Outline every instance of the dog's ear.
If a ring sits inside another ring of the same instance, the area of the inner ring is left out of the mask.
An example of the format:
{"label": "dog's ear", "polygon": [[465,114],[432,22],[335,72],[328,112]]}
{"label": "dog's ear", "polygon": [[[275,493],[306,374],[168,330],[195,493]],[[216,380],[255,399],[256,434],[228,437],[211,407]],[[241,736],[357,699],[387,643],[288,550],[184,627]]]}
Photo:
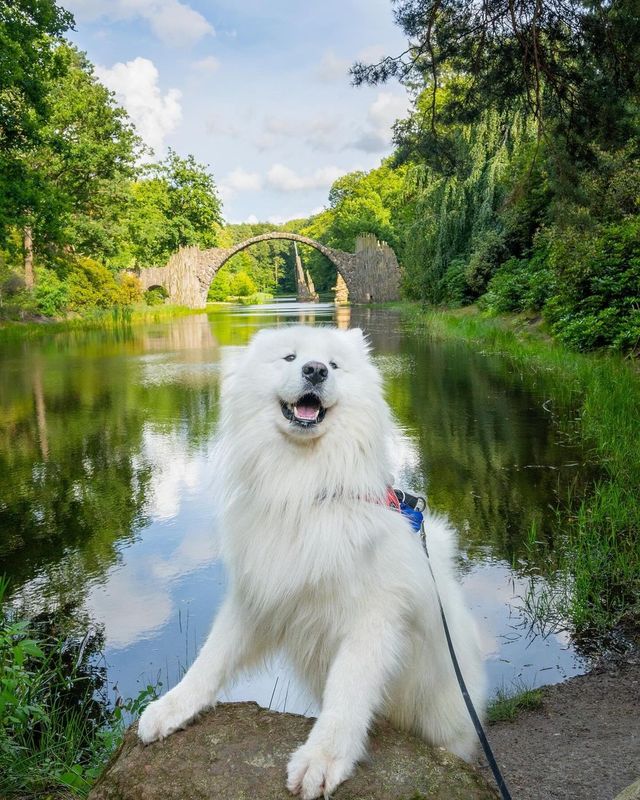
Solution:
{"label": "dog's ear", "polygon": [[371,352],[371,344],[368,338],[360,328],[350,328],[345,333],[352,341],[357,346],[367,355]]}

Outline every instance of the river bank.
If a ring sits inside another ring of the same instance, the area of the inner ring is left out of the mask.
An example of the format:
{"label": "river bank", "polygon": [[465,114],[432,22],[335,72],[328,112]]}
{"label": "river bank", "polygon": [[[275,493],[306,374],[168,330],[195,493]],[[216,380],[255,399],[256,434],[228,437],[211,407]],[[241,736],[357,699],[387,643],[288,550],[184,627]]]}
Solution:
{"label": "river bank", "polygon": [[162,304],[153,306],[142,305],[128,306],[118,306],[106,309],[95,309],[90,312],[62,318],[53,318],[41,316],[33,316],[24,320],[0,320],[0,342],[21,339],[30,339],[55,333],[78,330],[107,329],[133,325],[158,322],[202,312],[202,309],[196,309],[179,306]]}
{"label": "river bank", "polygon": [[[604,660],[586,675],[575,677],[563,683],[544,687],[540,690],[541,700],[538,708],[520,713],[515,720],[496,723],[488,726],[487,732],[497,758],[513,797],[521,800],[610,800],[639,777],[640,751],[640,731],[637,724],[640,713],[640,649],[636,649],[621,658]],[[488,767],[480,760],[477,765],[490,777]]]}

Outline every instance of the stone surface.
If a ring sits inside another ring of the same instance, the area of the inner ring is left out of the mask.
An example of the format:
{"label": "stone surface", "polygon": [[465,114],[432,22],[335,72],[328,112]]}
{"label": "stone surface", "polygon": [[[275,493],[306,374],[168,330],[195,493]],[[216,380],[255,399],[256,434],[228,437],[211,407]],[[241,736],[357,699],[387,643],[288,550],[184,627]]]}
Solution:
{"label": "stone surface", "polygon": [[394,251],[385,243],[378,242],[375,236],[368,233],[357,238],[355,253],[349,253],[328,247],[310,238],[293,233],[275,231],[256,236],[229,248],[214,248],[202,251],[195,247],[184,247],[173,255],[166,266],[141,270],[139,276],[144,291],[156,285],[165,287],[172,303],[198,308],[205,306],[209,287],[217,272],[233,255],[258,242],[277,240],[289,240],[311,246],[326,256],[334,265],[347,286],[351,303],[387,302],[399,299],[400,271]]}
{"label": "stone surface", "polygon": [[[611,654],[590,672],[561,683],[542,687],[542,707],[522,712],[513,720],[490,725],[487,733],[514,800],[610,800],[640,777],[640,651],[632,650],[618,656]],[[483,765],[482,769],[488,776],[488,771]]]}
{"label": "stone surface", "polygon": [[[292,797],[285,788],[286,766],[290,753],[304,741],[313,723],[309,718],[265,710],[253,703],[221,704],[184,731],[179,731],[164,741],[145,747],[139,743],[134,727],[129,730],[123,744],[90,794],[89,800],[231,800],[285,800]],[[494,800],[498,796],[477,771],[444,750],[431,748],[419,740],[394,730],[384,722],[372,732],[368,762],[358,766],[355,775],[338,788],[333,796],[337,800]]]}
{"label": "stone surface", "polygon": [[316,292],[308,270],[305,275],[300,257],[298,251],[296,242],[294,242],[294,248],[296,279],[296,293],[298,302],[318,302],[319,298]]}
{"label": "stone surface", "polygon": [[[619,794],[615,798],[615,800],[640,800],[640,779],[639,779],[625,789]],[[637,768],[640,769],[640,766]]]}
{"label": "stone surface", "polygon": [[334,292],[334,303],[337,305],[345,305],[348,301],[348,289],[341,275],[337,273],[336,285],[332,289]]}

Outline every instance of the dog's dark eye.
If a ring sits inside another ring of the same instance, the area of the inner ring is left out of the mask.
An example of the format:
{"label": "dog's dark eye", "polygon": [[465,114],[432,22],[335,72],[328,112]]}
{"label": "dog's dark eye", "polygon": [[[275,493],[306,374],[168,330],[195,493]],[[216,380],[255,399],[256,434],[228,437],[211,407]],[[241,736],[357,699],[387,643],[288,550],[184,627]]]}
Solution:
{"label": "dog's dark eye", "polygon": [[291,362],[295,360],[296,356],[295,354],[290,354],[284,357],[285,362],[286,361]]}
{"label": "dog's dark eye", "polygon": [[335,361],[330,361],[329,364],[333,370],[338,369],[338,366]]}

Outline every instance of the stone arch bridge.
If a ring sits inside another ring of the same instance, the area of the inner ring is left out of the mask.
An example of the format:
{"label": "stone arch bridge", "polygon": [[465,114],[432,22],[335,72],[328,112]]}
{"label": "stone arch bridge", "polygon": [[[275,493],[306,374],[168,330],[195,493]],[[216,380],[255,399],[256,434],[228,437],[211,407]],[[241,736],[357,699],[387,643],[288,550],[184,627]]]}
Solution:
{"label": "stone arch bridge", "polygon": [[287,240],[311,246],[327,257],[345,281],[351,303],[387,302],[399,299],[400,269],[394,252],[385,242],[379,242],[373,234],[363,234],[357,238],[355,253],[350,253],[328,247],[317,241],[302,235],[280,231],[275,231],[256,236],[231,247],[202,250],[195,246],[182,248],[172,256],[166,266],[140,270],[139,276],[143,290],[156,286],[163,287],[172,303],[197,308],[205,307],[209,288],[219,269],[234,255],[252,245],[263,241]]}

